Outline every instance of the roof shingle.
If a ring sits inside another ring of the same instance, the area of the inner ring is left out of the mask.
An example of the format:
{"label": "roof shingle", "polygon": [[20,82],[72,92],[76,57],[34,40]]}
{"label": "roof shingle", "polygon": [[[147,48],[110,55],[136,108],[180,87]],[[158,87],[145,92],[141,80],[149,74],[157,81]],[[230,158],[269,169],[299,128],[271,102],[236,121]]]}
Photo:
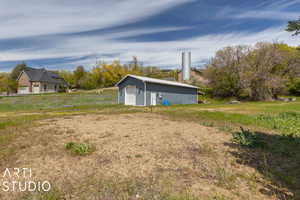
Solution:
{"label": "roof shingle", "polygon": [[60,77],[57,73],[50,71],[47,70],[42,68],[43,69],[39,69],[31,68],[28,67],[24,69],[24,71],[28,76],[30,80],[30,81],[43,82],[53,83],[60,84],[64,84],[66,83],[64,79]]}

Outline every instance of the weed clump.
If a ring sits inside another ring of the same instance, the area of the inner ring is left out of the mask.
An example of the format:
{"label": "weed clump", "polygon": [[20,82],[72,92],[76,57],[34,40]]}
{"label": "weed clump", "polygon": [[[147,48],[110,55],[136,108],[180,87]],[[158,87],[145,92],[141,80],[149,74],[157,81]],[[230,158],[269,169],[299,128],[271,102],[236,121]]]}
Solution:
{"label": "weed clump", "polygon": [[65,148],[73,153],[77,155],[83,156],[88,155],[92,153],[96,150],[96,147],[94,145],[86,143],[80,143],[70,142],[66,144],[65,143]]}
{"label": "weed clump", "polygon": [[264,146],[264,144],[261,139],[258,135],[259,134],[254,133],[249,130],[245,130],[244,128],[240,127],[241,131],[240,132],[236,132],[231,135],[233,136],[232,141],[233,143],[238,144],[242,146],[250,147],[251,148],[260,147]]}

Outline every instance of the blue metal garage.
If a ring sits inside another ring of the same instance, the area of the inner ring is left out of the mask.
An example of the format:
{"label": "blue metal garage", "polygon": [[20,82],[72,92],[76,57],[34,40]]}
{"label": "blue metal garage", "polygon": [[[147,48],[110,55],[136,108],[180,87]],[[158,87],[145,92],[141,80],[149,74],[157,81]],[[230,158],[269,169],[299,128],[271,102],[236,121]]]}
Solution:
{"label": "blue metal garage", "polygon": [[198,87],[182,83],[151,78],[141,76],[131,75],[127,75],[121,80],[117,83],[118,89],[119,87],[118,101],[120,104],[141,106],[160,105],[167,102],[172,105],[175,104],[198,104]]}

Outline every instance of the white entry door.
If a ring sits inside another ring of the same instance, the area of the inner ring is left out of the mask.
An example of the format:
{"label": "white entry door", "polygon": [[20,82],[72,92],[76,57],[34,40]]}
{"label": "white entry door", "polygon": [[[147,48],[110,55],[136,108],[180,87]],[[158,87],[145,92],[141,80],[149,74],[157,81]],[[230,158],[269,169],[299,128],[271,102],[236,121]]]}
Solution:
{"label": "white entry door", "polygon": [[127,86],[125,90],[126,90],[125,93],[125,105],[136,105],[136,87],[134,86]]}
{"label": "white entry door", "polygon": [[157,104],[157,96],[155,92],[151,92],[151,104],[152,106],[156,106]]}

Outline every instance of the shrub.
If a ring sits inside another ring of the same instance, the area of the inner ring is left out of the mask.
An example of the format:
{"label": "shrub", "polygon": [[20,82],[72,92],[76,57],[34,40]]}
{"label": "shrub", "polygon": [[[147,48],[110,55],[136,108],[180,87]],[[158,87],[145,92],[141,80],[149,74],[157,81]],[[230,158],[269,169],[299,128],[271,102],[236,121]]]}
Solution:
{"label": "shrub", "polygon": [[300,80],[299,80],[292,82],[289,86],[289,90],[290,94],[295,95],[300,95]]}
{"label": "shrub", "polygon": [[205,96],[209,97],[209,98],[213,97],[213,92],[214,92],[213,88],[208,87],[204,86],[202,87],[200,87]]}
{"label": "shrub", "polygon": [[66,144],[65,143],[65,148],[75,154],[82,156],[88,155],[95,151],[96,149],[97,148],[93,145],[86,143],[78,143],[70,142]]}
{"label": "shrub", "polygon": [[236,132],[232,134],[233,138],[232,139],[233,142],[242,146],[250,147],[253,148],[255,147],[262,146],[263,143],[262,142],[256,133],[251,132],[250,130],[246,130],[241,127],[241,131],[240,132]]}

